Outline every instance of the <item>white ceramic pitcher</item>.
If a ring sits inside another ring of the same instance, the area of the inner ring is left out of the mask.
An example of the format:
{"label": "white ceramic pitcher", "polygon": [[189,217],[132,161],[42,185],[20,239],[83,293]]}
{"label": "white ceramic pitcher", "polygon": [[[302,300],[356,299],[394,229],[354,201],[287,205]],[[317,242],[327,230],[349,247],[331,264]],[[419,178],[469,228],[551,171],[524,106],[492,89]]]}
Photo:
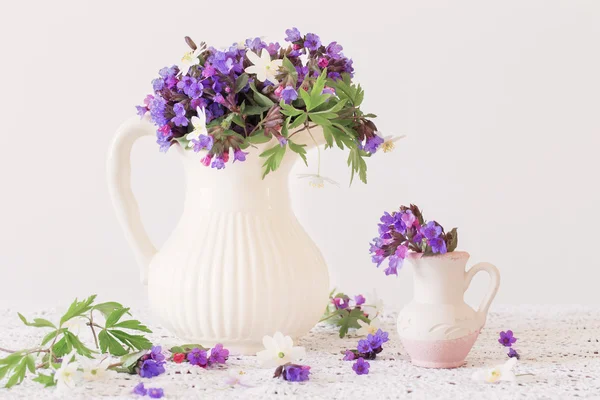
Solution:
{"label": "white ceramic pitcher", "polygon": [[[138,207],[130,187],[130,154],[134,141],[143,136],[155,136],[155,128],[146,120],[131,118],[119,128],[111,148],[108,160],[109,189],[117,215],[140,267],[142,281],[147,284],[150,306],[165,327],[187,342],[211,346],[219,342],[234,353],[252,354],[262,347],[262,336],[280,331],[295,338],[307,333],[319,319],[328,300],[329,280],[327,267],[320,251],[298,222],[291,208],[288,190],[288,175],[298,155],[288,150],[279,169],[262,180],[262,160],[257,154],[277,144],[275,139],[250,151],[245,162],[228,163],[226,169],[218,170],[203,166],[200,162],[202,155],[173,146],[169,151],[179,151],[186,175],[186,196],[184,209],[178,224],[160,251],[156,250],[143,228]],[[315,145],[305,131],[294,136],[294,143]],[[322,142],[322,131],[315,127],[311,132]]]}
{"label": "white ceramic pitcher", "polygon": [[[458,251],[440,255],[424,256],[420,253],[409,253],[408,260],[413,267],[414,287],[414,299],[400,312],[398,320],[398,332],[404,347],[410,356],[414,365],[435,368],[454,368],[462,365],[486,321],[488,310],[499,288],[500,276],[496,267],[488,263],[478,263],[465,272],[465,268],[470,255],[466,252]],[[482,270],[490,275],[489,289],[476,312],[464,302],[464,293],[468,288],[474,275]]]}

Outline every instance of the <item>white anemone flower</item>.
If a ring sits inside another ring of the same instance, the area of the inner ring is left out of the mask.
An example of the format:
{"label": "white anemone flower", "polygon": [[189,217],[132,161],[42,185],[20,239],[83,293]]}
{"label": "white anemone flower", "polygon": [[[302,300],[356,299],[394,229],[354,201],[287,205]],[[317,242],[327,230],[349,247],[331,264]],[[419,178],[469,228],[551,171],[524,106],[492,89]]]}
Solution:
{"label": "white anemone flower", "polygon": [[225,383],[229,386],[234,386],[238,385],[244,387],[251,387],[247,383],[245,378],[246,374],[243,370],[231,369],[230,368],[228,375],[225,379]]}
{"label": "white anemone flower", "polygon": [[381,144],[381,148],[385,154],[392,151],[395,149],[395,142],[405,137],[405,135],[399,136],[392,136],[391,135],[383,137],[384,142]]}
{"label": "white anemone flower", "polygon": [[78,371],[79,365],[77,361],[70,362],[74,356],[74,352],[73,352],[63,358],[60,368],[56,370],[54,375],[54,379],[56,383],[56,391],[64,391],[71,390],[76,384],[80,376],[80,372]]}
{"label": "white anemone flower", "polygon": [[205,50],[206,46],[204,45],[195,49],[185,53],[182,58],[179,67],[180,72],[181,71],[182,75],[186,75],[189,71],[190,68],[194,65],[199,65],[200,63],[199,56],[201,52]]}
{"label": "white anemone flower", "polygon": [[384,305],[383,300],[379,299],[379,298],[375,289],[371,294],[366,294],[366,304],[361,307],[362,309],[369,317],[371,319],[375,318],[376,315],[382,314],[384,309]]}
{"label": "white anemone flower", "polygon": [[249,74],[255,74],[257,79],[263,83],[267,80],[276,85],[278,82],[275,77],[284,60],[277,59],[272,61],[269,52],[263,48],[260,56],[251,50],[246,51],[246,55],[253,65],[245,68],[245,72]]}
{"label": "white anemone flower", "polygon": [[80,332],[81,330],[86,328],[88,320],[82,317],[76,317],[68,320],[63,323],[62,326],[63,328],[67,328],[70,332],[77,336]]}
{"label": "white anemone flower", "polygon": [[107,357],[101,360],[85,358],[81,358],[79,361],[83,370],[83,378],[88,381],[103,380],[117,373],[116,371],[108,370],[108,366],[111,364],[110,359]]}
{"label": "white anemone flower", "polygon": [[502,381],[516,381],[516,376],[512,370],[517,363],[517,358],[511,358],[503,364],[487,370],[483,370],[477,371],[472,375],[472,380],[483,381],[490,383],[496,383]]}
{"label": "white anemone flower", "polygon": [[304,347],[297,347],[293,346],[293,341],[290,336],[284,336],[281,332],[277,331],[272,337],[268,336],[263,336],[263,345],[265,346],[265,350],[258,352],[257,356],[260,363],[263,367],[276,367],[290,362],[294,362],[305,356],[305,351]]}
{"label": "white anemone flower", "polygon": [[306,178],[310,178],[309,180],[309,184],[311,187],[320,189],[324,188],[326,182],[333,185],[338,186],[339,186],[339,183],[329,178],[322,176],[318,174],[298,174],[298,178],[301,179]]}
{"label": "white anemone flower", "polygon": [[358,321],[357,321],[361,328],[357,329],[356,334],[360,336],[366,336],[370,334],[374,335],[380,327],[380,321],[377,319],[372,319],[370,323],[365,322],[359,319]]}
{"label": "white anemone flower", "polygon": [[191,118],[191,122],[193,129],[191,132],[186,135],[186,139],[189,141],[187,146],[191,147],[194,145],[191,140],[198,140],[201,134],[208,135],[208,132],[206,126],[206,116],[204,108],[197,107],[197,112],[198,116],[194,116]]}

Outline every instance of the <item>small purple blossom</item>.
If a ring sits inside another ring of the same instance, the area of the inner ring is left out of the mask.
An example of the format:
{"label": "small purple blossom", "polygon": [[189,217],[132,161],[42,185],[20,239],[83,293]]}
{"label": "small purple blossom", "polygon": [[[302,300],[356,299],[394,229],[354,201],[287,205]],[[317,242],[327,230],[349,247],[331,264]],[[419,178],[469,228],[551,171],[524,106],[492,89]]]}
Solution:
{"label": "small purple blossom", "polygon": [[319,36],[315,34],[311,33],[308,33],[305,38],[304,45],[304,47],[308,49],[308,50],[315,51],[321,46],[321,42]]}
{"label": "small purple blossom", "polygon": [[224,364],[227,360],[229,356],[229,350],[225,349],[222,344],[217,344],[211,349],[209,361],[212,363],[217,363]]}
{"label": "small purple blossom", "polygon": [[358,375],[368,374],[369,370],[370,364],[367,362],[361,357],[353,364],[352,368],[356,373]]}
{"label": "small purple blossom", "polygon": [[379,328],[377,332],[376,332],[375,336],[379,337],[379,341],[380,339],[381,343],[385,343],[389,341],[389,337],[388,339],[389,334],[388,333],[383,331],[380,329]]}
{"label": "small purple blossom", "polygon": [[365,303],[366,300],[364,296],[360,294],[354,297],[355,301],[355,302],[357,306],[359,306]]}
{"label": "small purple blossom", "polygon": [[279,142],[281,147],[287,146],[286,145],[288,141],[285,137],[281,136],[280,136],[277,138]]}
{"label": "small purple blossom", "polygon": [[301,38],[301,34],[299,30],[295,27],[294,27],[285,31],[286,35],[285,41],[291,42],[295,42],[300,40]]}
{"label": "small purple blossom", "polygon": [[218,170],[225,168],[225,163],[222,157],[214,157],[216,158],[212,161],[211,168],[215,168]]}
{"label": "small purple blossom", "polygon": [[294,88],[293,86],[289,85],[287,85],[281,92],[281,97],[284,101],[287,104],[291,104],[290,103],[298,98],[298,93]]}
{"label": "small purple blossom", "polygon": [[333,303],[336,309],[344,309],[348,308],[349,305],[348,298],[344,297],[336,297],[332,299],[332,303]]}
{"label": "small purple blossom", "polygon": [[438,225],[435,221],[429,221],[426,225],[422,227],[420,231],[423,236],[428,239],[432,239],[437,238],[442,234],[442,227]]}
{"label": "small purple blossom", "polygon": [[175,77],[179,72],[179,70],[177,66],[174,66],[170,67],[166,67],[162,68],[159,72],[159,75],[164,79],[166,79],[170,77]]}
{"label": "small purple blossom", "polygon": [[246,156],[250,153],[249,152],[245,152],[240,149],[236,149],[234,153],[234,158],[233,162],[238,161],[242,162],[246,160]]}
{"label": "small purple blossom", "polygon": [[156,92],[161,90],[164,88],[165,84],[164,80],[159,78],[157,78],[152,81],[153,90]]}
{"label": "small purple blossom", "polygon": [[192,365],[197,365],[202,367],[206,366],[208,362],[207,353],[205,350],[197,348],[193,348],[187,355],[187,359],[190,363]]}
{"label": "small purple blossom", "polygon": [[513,336],[513,334],[512,330],[507,330],[506,332],[502,331],[500,332],[498,342],[504,346],[507,347],[511,347],[517,340],[518,339]]}
{"label": "small purple blossom", "polygon": [[141,382],[133,388],[133,393],[141,396],[145,396],[147,394],[148,390],[144,387],[144,383],[142,382]]}
{"label": "small purple blossom", "polygon": [[340,73],[336,72],[328,72],[328,78],[334,80],[334,81],[341,80],[341,77]]}
{"label": "small purple blossom", "polygon": [[371,352],[373,350],[368,340],[367,339],[363,339],[358,342],[357,349],[359,353],[363,353],[363,354]]}
{"label": "small purple blossom", "polygon": [[216,70],[211,64],[207,63],[204,67],[203,71],[202,72],[202,76],[206,78],[211,77],[216,73]]}
{"label": "small purple blossom", "polygon": [[265,43],[258,37],[257,37],[253,39],[247,39],[245,42],[246,47],[258,54],[259,54],[261,50],[267,47],[266,43]]}
{"label": "small purple blossom", "polygon": [[162,398],[164,395],[164,390],[161,388],[149,388],[148,391],[148,396],[152,398],[157,398],[155,399]]}
{"label": "small purple blossom", "polygon": [[327,46],[326,51],[327,55],[334,59],[337,59],[341,57],[341,54],[340,54],[343,49],[343,47],[336,42],[334,42],[336,41],[332,42]]}
{"label": "small purple blossom", "polygon": [[185,118],[186,111],[184,106],[180,103],[176,103],[173,107],[173,111],[176,115],[170,120],[177,126],[186,126],[188,125],[188,121],[186,117]]}
{"label": "small purple blossom", "polygon": [[447,252],[447,248],[446,243],[444,239],[437,237],[439,238],[434,238],[429,240],[428,243],[432,249],[433,253],[445,254]]}
{"label": "small purple blossom", "polygon": [[138,106],[140,105],[136,106],[137,114],[138,115],[141,117],[142,117],[147,113],[148,109],[146,106]]}
{"label": "small purple blossom", "polygon": [[284,366],[284,371],[283,376],[284,380],[292,382],[300,382],[309,380],[310,368],[309,366],[299,365],[293,364],[289,364]]}
{"label": "small purple blossom", "polygon": [[208,150],[209,151],[211,150],[214,142],[212,136],[208,135],[200,134],[198,138],[199,139],[194,139],[192,140],[194,152],[198,152],[204,149]]}
{"label": "small purple blossom", "polygon": [[517,358],[518,360],[520,359],[520,355],[519,354],[515,349],[511,347],[508,352],[507,354],[509,358]]}
{"label": "small purple blossom", "polygon": [[332,95],[332,96],[336,94],[335,89],[331,87],[325,86],[323,90],[322,89],[322,94],[327,94]]}
{"label": "small purple blossom", "polygon": [[375,135],[369,138],[368,138],[364,146],[364,150],[370,153],[375,153],[378,149],[380,145],[384,142],[383,138],[377,135]]}
{"label": "small purple blossom", "polygon": [[165,372],[164,362],[158,362],[150,358],[149,358],[144,361],[139,369],[139,375],[144,378],[150,378],[155,377]]}
{"label": "small purple blossom", "polygon": [[152,346],[151,350],[150,355],[153,360],[157,362],[163,362],[165,359],[164,353],[163,355],[161,346]]}
{"label": "small purple blossom", "polygon": [[346,349],[343,359],[345,361],[352,361],[355,359],[355,355],[353,351],[347,350]]}
{"label": "small purple blossom", "polygon": [[381,335],[378,335],[368,334],[367,339],[366,339],[369,344],[369,345],[372,350],[376,350],[380,348],[381,347],[383,343]]}

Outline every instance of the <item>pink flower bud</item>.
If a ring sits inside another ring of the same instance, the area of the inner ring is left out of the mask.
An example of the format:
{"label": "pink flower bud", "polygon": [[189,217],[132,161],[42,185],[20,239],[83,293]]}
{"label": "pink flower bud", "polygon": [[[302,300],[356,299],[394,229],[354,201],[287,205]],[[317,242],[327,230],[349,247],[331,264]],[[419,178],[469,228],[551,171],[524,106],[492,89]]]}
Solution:
{"label": "pink flower bud", "polygon": [[285,88],[281,85],[282,86],[277,87],[277,89],[275,89],[274,94],[279,98],[281,98],[281,94],[284,89]]}
{"label": "pink flower bud", "polygon": [[201,164],[205,166],[209,166],[211,162],[212,157],[209,155],[207,155],[201,159]]}
{"label": "pink flower bud", "polygon": [[323,57],[319,59],[318,64],[319,67],[324,68],[328,66],[329,62],[329,60],[324,57]]}

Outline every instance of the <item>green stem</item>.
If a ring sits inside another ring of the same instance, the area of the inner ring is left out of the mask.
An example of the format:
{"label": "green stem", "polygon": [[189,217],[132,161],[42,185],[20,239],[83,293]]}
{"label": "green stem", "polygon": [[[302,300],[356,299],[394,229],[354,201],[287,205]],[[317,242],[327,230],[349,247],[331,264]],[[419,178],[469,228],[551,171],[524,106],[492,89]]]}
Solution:
{"label": "green stem", "polygon": [[94,342],[97,350],[99,347],[97,336],[94,328],[93,315],[93,310],[91,310],[90,313],[89,321],[90,321],[89,325],[91,329],[93,336]]}
{"label": "green stem", "polygon": [[330,315],[318,321],[318,323],[323,322],[335,316],[339,316],[339,314],[337,314],[333,313],[335,314],[330,314]]}
{"label": "green stem", "polygon": [[0,348],[0,351],[8,353],[15,353],[16,351],[3,348]]}

